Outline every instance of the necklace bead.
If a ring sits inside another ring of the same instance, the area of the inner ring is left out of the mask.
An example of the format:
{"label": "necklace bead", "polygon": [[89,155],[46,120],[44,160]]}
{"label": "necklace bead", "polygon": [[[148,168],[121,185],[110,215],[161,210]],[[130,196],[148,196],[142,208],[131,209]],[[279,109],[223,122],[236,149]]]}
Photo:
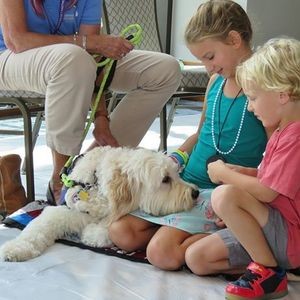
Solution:
{"label": "necklace bead", "polygon": [[220,86],[218,91],[214,100],[212,112],[211,127],[211,133],[212,137],[213,145],[216,151],[221,154],[224,155],[230,154],[235,148],[237,144],[240,137],[241,130],[243,126],[245,117],[246,109],[248,104],[248,100],[246,100],[244,106],[242,115],[240,123],[236,137],[234,142],[231,148],[227,151],[223,151],[218,148],[215,138],[215,129],[214,125],[215,119],[216,105],[219,99],[219,101],[221,101],[220,96],[225,84],[226,80],[227,79],[224,79]]}

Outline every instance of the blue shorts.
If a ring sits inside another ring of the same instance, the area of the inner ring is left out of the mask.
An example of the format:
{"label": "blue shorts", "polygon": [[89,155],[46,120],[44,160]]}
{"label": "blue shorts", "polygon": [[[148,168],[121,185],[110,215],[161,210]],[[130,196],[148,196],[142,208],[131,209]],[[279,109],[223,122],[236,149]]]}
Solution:
{"label": "blue shorts", "polygon": [[155,224],[163,225],[167,226],[174,227],[187,232],[191,234],[202,233],[212,233],[221,228],[216,226],[215,222],[217,218],[211,206],[211,194],[214,189],[200,189],[199,192],[200,192],[196,205],[192,210],[159,217],[152,216],[140,210],[136,210],[130,214],[143,219]]}

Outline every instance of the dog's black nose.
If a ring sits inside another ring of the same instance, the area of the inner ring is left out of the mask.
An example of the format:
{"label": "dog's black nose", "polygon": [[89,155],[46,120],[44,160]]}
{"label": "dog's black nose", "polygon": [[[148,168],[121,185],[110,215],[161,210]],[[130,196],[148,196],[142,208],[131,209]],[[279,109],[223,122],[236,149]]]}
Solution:
{"label": "dog's black nose", "polygon": [[193,189],[192,192],[192,197],[193,199],[197,199],[199,195],[199,191],[195,189]]}

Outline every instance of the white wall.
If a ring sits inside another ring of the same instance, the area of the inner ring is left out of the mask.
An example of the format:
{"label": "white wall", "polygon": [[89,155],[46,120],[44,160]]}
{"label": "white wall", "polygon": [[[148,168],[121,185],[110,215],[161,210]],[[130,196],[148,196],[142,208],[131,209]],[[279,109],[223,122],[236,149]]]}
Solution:
{"label": "white wall", "polygon": [[[188,22],[191,17],[196,11],[198,7],[201,3],[206,2],[206,0],[173,0],[173,15],[172,30],[172,34],[171,53],[177,58],[189,60],[195,60],[195,58],[191,55],[186,47],[184,40],[184,34],[185,28]],[[247,0],[236,0],[236,2],[240,4],[245,10],[246,8]]]}
{"label": "white wall", "polygon": [[253,41],[254,46],[260,45],[266,42],[268,39],[280,36],[281,35],[286,35],[300,40],[300,19],[299,15],[300,11],[300,0],[248,0],[247,3],[247,12],[252,23],[254,32]]}
{"label": "white wall", "polygon": [[185,59],[196,60],[189,52],[186,47],[184,40],[184,34],[185,28],[190,18],[194,13],[198,7],[202,3],[206,0],[173,0],[173,8],[172,29],[171,52],[176,58]]}
{"label": "white wall", "polygon": [[[281,35],[287,35],[300,40],[300,0],[236,0],[247,12],[252,23],[254,31],[253,42],[254,46],[260,45],[269,39]],[[190,18],[194,13],[200,4],[207,0],[174,0],[173,5],[172,43],[171,48],[171,52],[175,57],[188,60],[196,60],[189,52],[185,45],[183,37],[185,28]]]}

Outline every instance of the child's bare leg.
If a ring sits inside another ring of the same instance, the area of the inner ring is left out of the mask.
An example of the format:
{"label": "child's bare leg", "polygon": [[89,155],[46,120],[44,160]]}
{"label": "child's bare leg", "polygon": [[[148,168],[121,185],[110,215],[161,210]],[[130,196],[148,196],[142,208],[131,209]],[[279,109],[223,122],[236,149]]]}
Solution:
{"label": "child's bare leg", "polygon": [[215,189],[212,195],[212,205],[215,212],[225,223],[249,254],[253,261],[269,267],[277,266],[277,263],[263,233],[262,229],[267,223],[269,211],[267,207],[261,202],[248,193],[232,185],[222,185]]}
{"label": "child's bare leg", "polygon": [[205,275],[222,273],[235,274],[239,274],[246,270],[243,268],[236,268],[234,269],[230,267],[228,259],[229,254],[226,246],[221,238],[218,234],[212,234],[197,241],[189,246],[186,251],[185,258],[186,263],[190,270],[197,275]]}
{"label": "child's bare leg", "polygon": [[147,248],[147,257],[151,264],[162,269],[169,270],[176,270],[185,264],[185,252],[188,246],[208,234],[200,234],[192,235],[186,232],[179,229],[167,226],[161,226],[150,241]]}
{"label": "child's bare leg", "polygon": [[109,236],[113,243],[120,248],[127,251],[133,251],[139,249],[145,249],[150,240],[157,230],[158,230],[159,226],[147,221],[137,217],[130,215],[126,215],[110,225],[109,230]]}

